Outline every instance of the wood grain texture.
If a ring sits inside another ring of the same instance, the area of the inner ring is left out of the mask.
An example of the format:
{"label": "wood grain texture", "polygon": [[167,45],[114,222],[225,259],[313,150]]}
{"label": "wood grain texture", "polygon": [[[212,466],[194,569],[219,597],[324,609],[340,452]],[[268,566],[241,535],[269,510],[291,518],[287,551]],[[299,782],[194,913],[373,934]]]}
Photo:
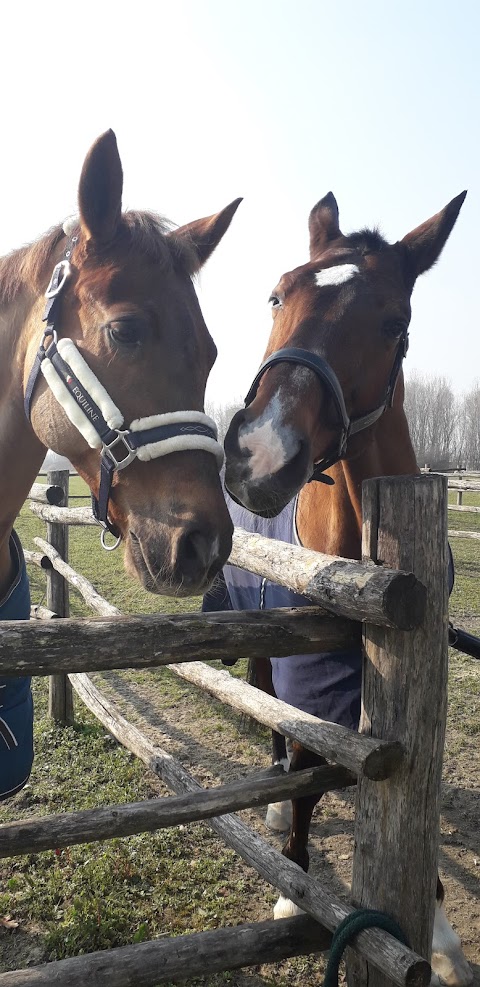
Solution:
{"label": "wood grain texture", "polygon": [[[353,909],[336,896],[326,891],[313,879],[234,816],[229,815],[209,821],[212,829],[266,880],[332,932]],[[71,675],[71,681],[76,691],[88,707],[107,729],[152,770],[177,794],[188,792],[196,795],[202,788],[189,773],[167,752],[156,746],[122,716],[111,702],[97,690],[87,675]],[[429,965],[420,957],[402,945],[389,934],[377,929],[361,932],[355,942],[359,952],[382,970],[399,987],[426,987],[430,973]],[[4,984],[0,981],[0,987],[15,987]]]}
{"label": "wood grain texture", "polygon": [[247,532],[241,529],[235,529],[229,563],[263,576],[309,598],[339,615],[362,621],[366,619],[382,626],[397,626],[407,630],[417,626],[423,618],[425,607],[425,589],[414,574],[407,571],[401,572],[369,562],[362,562],[330,556]]}
{"label": "wood grain texture", "polygon": [[[363,552],[378,562],[413,569],[427,588],[427,613],[424,624],[411,634],[366,624],[363,701],[360,728],[362,735],[401,740],[408,754],[398,773],[374,786],[365,776],[358,781],[351,899],[358,905],[377,908],[395,917],[417,953],[430,957],[438,857],[440,790],[447,701],[448,592],[447,585],[447,480],[441,476],[397,477],[365,482]],[[354,959],[349,966],[349,984],[384,987],[386,980]]]}
{"label": "wood grain texture", "polygon": [[169,938],[128,946],[114,948],[26,969],[0,974],[0,987],[101,987],[152,987],[165,982],[171,983],[207,973],[212,974],[246,966],[277,962],[289,957],[322,951],[329,948],[331,935],[316,922],[305,915],[288,919],[248,924],[217,930]]}
{"label": "wood grain texture", "polygon": [[35,853],[48,849],[56,849],[92,841],[103,840],[156,830],[210,818],[242,809],[266,805],[271,801],[278,801],[345,788],[356,784],[356,777],[345,769],[333,766],[312,768],[286,775],[281,765],[270,773],[250,776],[223,786],[193,795],[153,799],[74,812],[37,816],[0,825],[0,859],[18,854]]}

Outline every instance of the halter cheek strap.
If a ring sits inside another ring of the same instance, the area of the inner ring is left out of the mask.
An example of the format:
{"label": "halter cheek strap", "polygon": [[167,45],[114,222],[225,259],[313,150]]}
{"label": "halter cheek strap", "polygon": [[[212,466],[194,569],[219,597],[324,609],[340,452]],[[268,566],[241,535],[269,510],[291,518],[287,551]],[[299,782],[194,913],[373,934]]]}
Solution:
{"label": "halter cheek strap", "polygon": [[[58,298],[70,274],[70,265],[67,259],[56,265],[46,295],[47,300],[43,318],[47,325],[27,383],[24,402],[26,416],[30,421],[32,397],[41,372],[51,391],[71,422],[77,429],[91,448],[101,450],[99,495],[97,499],[92,492],[92,510],[96,519],[102,526],[102,546],[107,548],[104,539],[105,531],[110,531],[117,539],[114,549],[121,540],[120,534],[108,518],[108,508],[114,472],[124,469],[137,458],[144,462],[180,451],[202,450],[215,455],[219,470],[223,464],[223,450],[217,440],[217,429],[213,420],[200,411],[177,411],[133,420],[129,428],[122,428],[124,417],[82,356],[73,341],[67,338],[58,340],[55,325],[58,315]],[[66,254],[71,255],[71,246]]]}
{"label": "halter cheek strap", "polygon": [[330,453],[314,464],[314,470],[308,482],[315,480],[331,485],[335,482],[332,477],[325,475],[324,471],[344,457],[346,453],[349,437],[373,425],[393,402],[396,384],[403,360],[408,350],[408,333],[406,329],[401,335],[397,348],[384,399],[381,405],[364,415],[351,419],[347,412],[343,392],[337,376],[329,364],[321,357],[304,349],[293,347],[286,347],[275,352],[262,364],[245,399],[245,406],[249,405],[254,399],[257,393],[259,384],[265,372],[274,365],[286,362],[304,366],[313,371],[326,387],[333,402],[338,416],[340,427],[340,435],[339,440]]}

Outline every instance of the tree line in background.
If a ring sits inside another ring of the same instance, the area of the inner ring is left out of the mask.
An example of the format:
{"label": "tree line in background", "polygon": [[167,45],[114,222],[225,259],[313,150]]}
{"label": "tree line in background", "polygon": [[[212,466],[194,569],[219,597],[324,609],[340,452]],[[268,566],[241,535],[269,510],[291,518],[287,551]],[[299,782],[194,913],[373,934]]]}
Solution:
{"label": "tree line in background", "polygon": [[[460,396],[455,395],[447,379],[441,376],[428,375],[415,372],[408,377],[405,386],[405,408],[412,440],[419,466],[429,465],[434,470],[445,470],[460,467],[473,470],[480,470],[480,381],[475,383],[470,391]],[[205,410],[216,422],[219,433],[219,442],[223,441],[231,419],[237,410],[244,407],[240,398],[226,404],[216,404],[210,401]]]}

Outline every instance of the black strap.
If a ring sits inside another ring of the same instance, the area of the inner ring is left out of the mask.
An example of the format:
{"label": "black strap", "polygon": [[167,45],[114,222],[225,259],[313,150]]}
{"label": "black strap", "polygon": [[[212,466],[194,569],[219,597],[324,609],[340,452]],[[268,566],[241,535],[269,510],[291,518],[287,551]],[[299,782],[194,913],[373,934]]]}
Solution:
{"label": "black strap", "polygon": [[460,651],[476,659],[480,660],[480,639],[465,631],[450,624],[449,627],[449,645],[455,649]]}
{"label": "black strap", "polygon": [[334,483],[333,478],[324,475],[324,471],[344,457],[346,452],[349,436],[357,433],[369,427],[379,419],[386,409],[392,405],[398,376],[405,356],[408,350],[408,332],[404,331],[400,339],[388,382],[384,402],[375,409],[354,419],[350,419],[347,412],[342,389],[335,373],[326,360],[319,356],[297,347],[286,347],[277,351],[265,360],[257,373],[245,399],[245,406],[249,405],[255,398],[261,378],[269,368],[282,362],[294,363],[311,369],[326,386],[337,410],[341,432],[339,441],[321,460],[314,464],[314,469],[309,481],[316,480],[330,485]]}
{"label": "black strap", "polygon": [[108,520],[108,509],[115,465],[111,459],[105,455],[102,454],[100,468],[100,483],[98,500],[92,492],[92,512],[96,520],[117,538],[119,535],[119,530]]}

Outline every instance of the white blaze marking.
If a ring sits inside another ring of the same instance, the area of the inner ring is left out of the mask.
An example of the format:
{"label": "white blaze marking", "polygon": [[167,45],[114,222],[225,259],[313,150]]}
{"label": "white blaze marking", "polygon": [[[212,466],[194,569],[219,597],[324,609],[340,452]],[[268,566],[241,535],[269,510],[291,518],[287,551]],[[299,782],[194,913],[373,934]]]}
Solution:
{"label": "white blaze marking", "polygon": [[353,278],[355,275],[360,273],[358,267],[353,264],[345,264],[334,266],[320,271],[315,274],[315,279],[317,286],[321,287],[329,285],[340,285]]}
{"label": "white blaze marking", "polygon": [[239,445],[241,450],[247,450],[251,456],[249,463],[252,479],[264,477],[280,470],[287,461],[286,450],[281,436],[276,430],[273,419],[269,420],[258,426],[250,432],[239,437]]}

